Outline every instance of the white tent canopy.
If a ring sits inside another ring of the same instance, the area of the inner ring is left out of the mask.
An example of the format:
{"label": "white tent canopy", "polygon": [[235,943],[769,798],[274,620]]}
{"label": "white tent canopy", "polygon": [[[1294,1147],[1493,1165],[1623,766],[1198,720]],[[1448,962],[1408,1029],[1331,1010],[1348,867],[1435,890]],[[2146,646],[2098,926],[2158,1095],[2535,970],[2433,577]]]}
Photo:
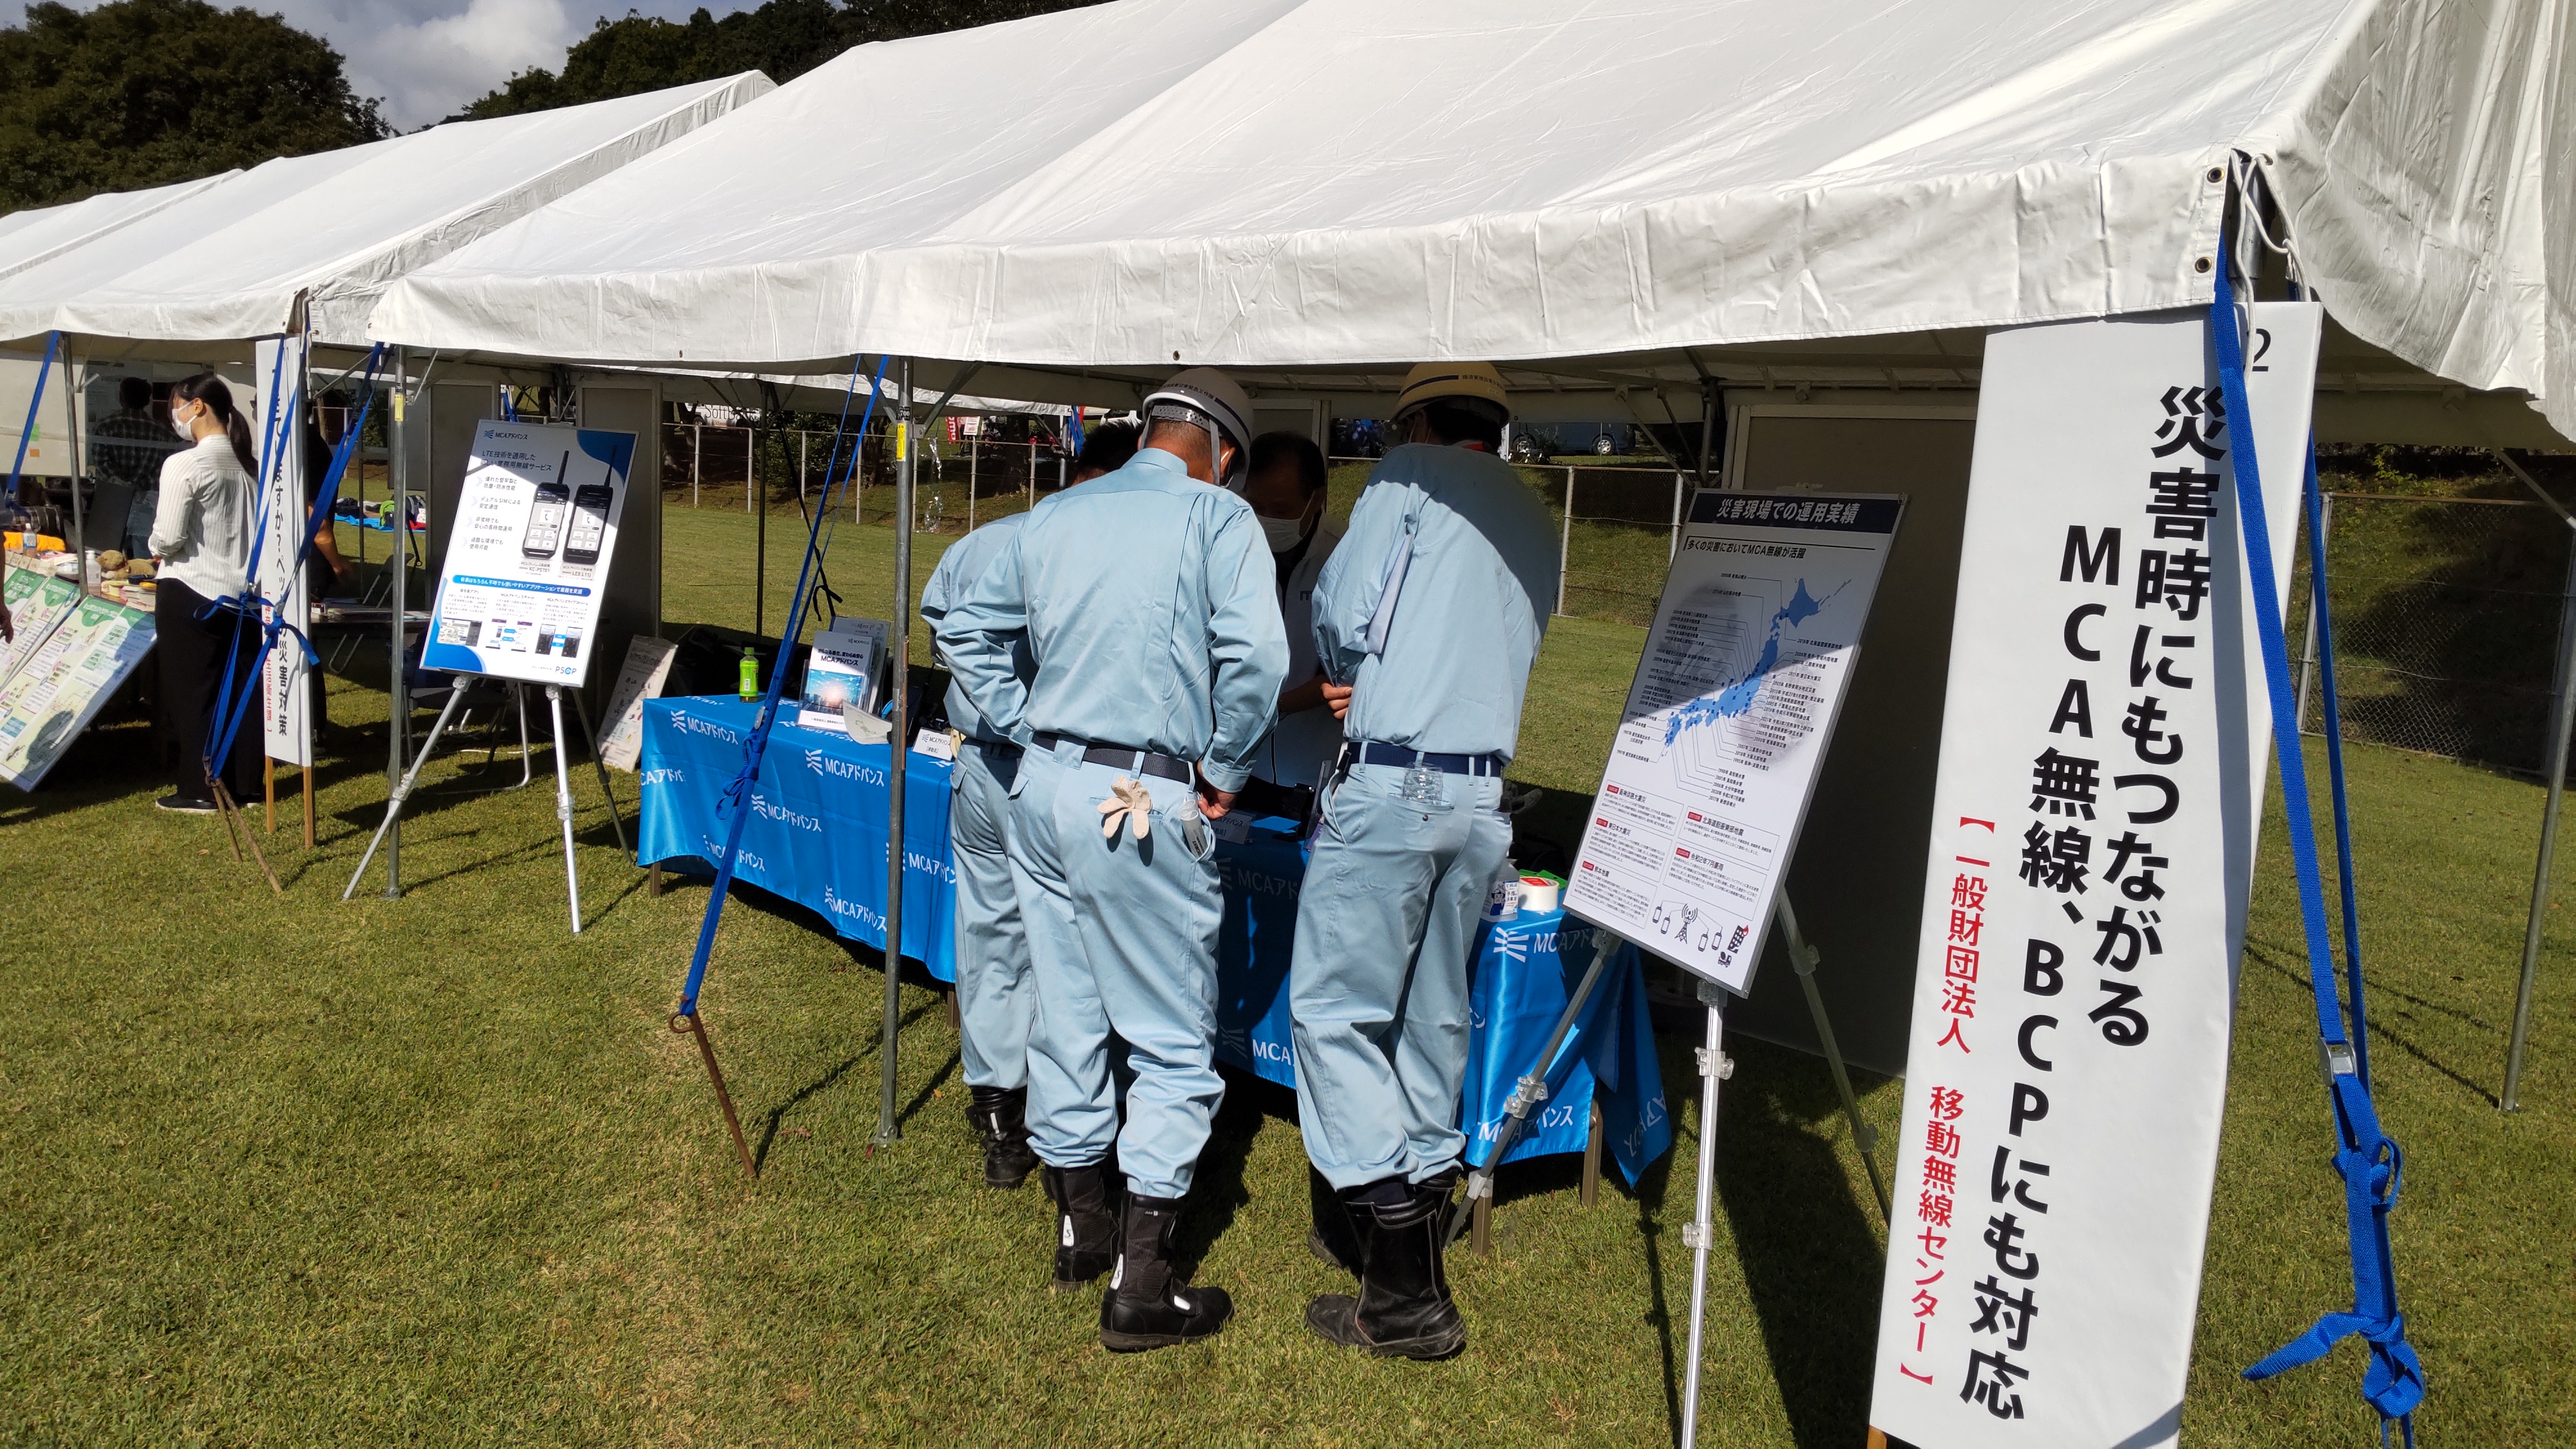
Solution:
{"label": "white tent canopy", "polygon": [[[298,294],[308,294],[317,341],[364,344],[363,322],[386,285],[408,271],[652,152],[774,88],[764,75],[750,74],[557,111],[447,125],[362,146],[275,161],[200,186],[198,192],[0,280],[0,338],[29,338],[55,330],[92,337],[215,343],[285,332]],[[684,194],[657,198],[656,213],[692,204]],[[0,235],[0,253],[15,239]]]}
{"label": "white tent canopy", "polygon": [[241,174],[235,169],[215,176],[132,192],[99,194],[78,202],[15,213],[0,219],[0,278],[26,270]]}
{"label": "white tent canopy", "polygon": [[1766,0],[1442,0],[1124,0],[1108,6],[853,50],[748,109],[414,274],[388,293],[369,330],[416,345],[562,358],[792,366],[876,351],[1081,370],[1211,363],[1253,368],[1344,367],[1442,357],[1723,362],[1726,353],[1862,338],[1954,368],[1989,327],[2206,304],[2231,155],[2251,156],[2281,202],[2294,255],[2361,350],[2466,387],[2539,397],[2562,434],[2576,428],[2576,109],[2569,96],[2567,8],[2540,0],[2282,0],[2256,7],[2211,0],[1935,0],[1898,7],[1843,0],[1783,8]]}

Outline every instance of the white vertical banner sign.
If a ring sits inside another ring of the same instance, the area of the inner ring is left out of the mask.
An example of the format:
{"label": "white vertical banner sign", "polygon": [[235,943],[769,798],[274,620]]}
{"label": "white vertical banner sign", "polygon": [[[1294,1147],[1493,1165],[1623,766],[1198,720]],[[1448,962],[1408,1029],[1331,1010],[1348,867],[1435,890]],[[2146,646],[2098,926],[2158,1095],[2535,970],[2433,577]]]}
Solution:
{"label": "white vertical banner sign", "polygon": [[2008,1445],[2142,1449],[2178,1438],[2223,1106],[2235,972],[2269,750],[2268,707],[2239,531],[2233,459],[2257,447],[2280,582],[2290,579],[2322,313],[2315,304],[2260,304],[2248,346],[2251,420],[2224,416],[2206,313],[2062,324],[1999,332],[1988,339],[1967,510],[1870,1424],[1921,1449]]}
{"label": "white vertical banner sign", "polygon": [[255,344],[253,398],[245,415],[259,449],[264,529],[256,586],[270,619],[282,613],[291,633],[281,633],[262,670],[261,713],[266,757],[292,765],[309,766],[313,761],[306,658],[296,636],[309,633],[311,601],[305,571],[296,567],[308,510],[305,469],[327,467],[327,459],[306,459],[301,415],[304,399],[307,340],[300,334]]}

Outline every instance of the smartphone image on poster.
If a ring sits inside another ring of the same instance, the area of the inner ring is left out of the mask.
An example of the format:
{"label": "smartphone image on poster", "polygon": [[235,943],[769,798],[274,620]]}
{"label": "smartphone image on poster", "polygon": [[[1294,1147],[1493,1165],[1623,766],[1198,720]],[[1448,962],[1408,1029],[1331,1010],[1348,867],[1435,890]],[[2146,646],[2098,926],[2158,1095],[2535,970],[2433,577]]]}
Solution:
{"label": "smartphone image on poster", "polygon": [[569,534],[564,545],[563,558],[567,564],[594,565],[598,562],[614,492],[612,486],[602,483],[584,484],[573,493]]}
{"label": "smartphone image on poster", "polygon": [[568,490],[558,481],[537,484],[522,544],[522,555],[533,560],[553,557],[559,545],[563,529],[563,519],[569,500]]}

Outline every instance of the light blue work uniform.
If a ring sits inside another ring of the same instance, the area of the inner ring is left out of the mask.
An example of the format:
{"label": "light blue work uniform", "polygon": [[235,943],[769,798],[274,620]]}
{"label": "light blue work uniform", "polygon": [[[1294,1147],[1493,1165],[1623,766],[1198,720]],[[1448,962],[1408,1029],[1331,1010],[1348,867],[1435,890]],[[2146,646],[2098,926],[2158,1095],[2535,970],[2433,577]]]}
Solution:
{"label": "light blue work uniform", "polygon": [[[1344,724],[1347,761],[1368,742],[1439,755],[1483,757],[1485,773],[1426,772],[1409,795],[1407,766],[1350,762],[1328,782],[1304,882],[1289,981],[1302,1131],[1312,1163],[1339,1190],[1399,1179],[1420,1184],[1458,1165],[1465,1142],[1458,1123],[1469,1036],[1469,965],[1484,898],[1510,844],[1498,768],[1515,750],[1525,687],[1554,598],[1559,566],[1556,530],[1535,494],[1510,466],[1480,449],[1414,444],[1387,453],[1360,499],[1312,600],[1317,647],[1328,676],[1355,689]],[[1391,611],[1384,606],[1399,552],[1405,556]]]}
{"label": "light blue work uniform", "polygon": [[[1010,863],[1009,795],[1020,767],[1021,750],[988,725],[954,677],[945,699],[949,723],[964,735],[951,780],[950,848],[957,879],[954,934],[963,1070],[968,1085],[1014,1091],[1026,1085],[1028,1045],[1037,1002],[1030,955]],[[985,574],[1025,515],[1009,515],[973,531],[946,551],[923,589],[919,611],[935,631],[970,583]],[[1024,643],[1015,647],[1012,668],[1024,687],[1035,671]]]}
{"label": "light blue work uniform", "polygon": [[[1212,832],[1189,784],[1148,774],[1132,764],[1086,764],[1086,746],[1142,750],[1194,762],[1215,789],[1239,789],[1254,745],[1270,727],[1288,658],[1269,553],[1251,508],[1232,493],[1192,480],[1176,456],[1147,447],[1120,470],[1043,501],[937,626],[938,645],[984,720],[1026,748],[1012,806],[1013,862],[1040,998],[1028,1065],[1031,1145],[1048,1165],[1066,1169],[1099,1163],[1113,1145],[1132,1192],[1166,1200],[1185,1195],[1223,1090],[1214,1063],[1216,940],[1223,913]],[[1121,777],[1139,780],[1151,797],[1150,834],[1139,842],[1124,820],[1105,838],[1099,809]],[[1120,1130],[1109,1065],[1112,1034],[1127,1045],[1127,1124]],[[1012,662],[1024,645],[1036,661],[1026,685]],[[1032,743],[1037,733],[1061,738],[1051,750]]]}

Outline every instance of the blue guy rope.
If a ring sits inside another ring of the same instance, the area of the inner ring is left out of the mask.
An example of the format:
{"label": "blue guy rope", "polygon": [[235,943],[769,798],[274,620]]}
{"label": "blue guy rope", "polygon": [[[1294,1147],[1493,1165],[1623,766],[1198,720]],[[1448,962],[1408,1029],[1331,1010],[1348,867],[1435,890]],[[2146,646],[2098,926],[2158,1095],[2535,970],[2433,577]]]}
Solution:
{"label": "blue guy rope", "polygon": [[[8,482],[6,501],[14,505],[29,446],[37,427],[38,415],[46,383],[58,349],[61,333],[56,331],[48,333],[46,352],[35,381]],[[34,552],[34,542],[31,536],[23,544],[27,551]]]}
{"label": "blue guy rope", "polygon": [[[837,492],[857,470],[858,452],[853,448],[850,469],[835,480],[828,465],[822,500],[809,523],[809,535],[788,623],[736,778],[722,793],[731,817],[681,998],[668,1024],[673,1032],[695,1037],[746,1176],[757,1178],[758,1168],[748,1149],[698,1011],[697,1005],[736,865],[759,768],[780,707],[790,651],[802,630],[818,560],[832,531],[826,527]],[[888,358],[881,356],[858,434],[863,439],[881,390]],[[836,426],[831,459],[836,464],[856,379],[855,365]],[[898,747],[893,768],[903,768]]]}
{"label": "blue guy rope", "polygon": [[[2344,1183],[2354,1301],[2351,1310],[2325,1313],[2307,1332],[2243,1372],[2254,1382],[2318,1360],[2345,1337],[2360,1335],[2370,1354],[2361,1394],[2380,1416],[2383,1446],[2394,1421],[2412,1449],[2412,1415],[2424,1396],[2423,1374],[2398,1310],[2388,1219],[2402,1180],[2402,1154],[2382,1129],[2338,1001],[2334,953],[2329,939],[2312,809],[2298,730],[2277,584],[2247,400],[2246,366],[2225,235],[2221,236],[2210,324],[2227,413],[2239,432],[2233,451],[2235,486],[2270,699],[2274,743],[2301,903],[2310,978],[2337,1137],[2333,1162]],[[2354,1037],[2367,1031],[2358,994],[2351,1004]],[[2335,778],[2339,824],[2343,817],[2340,771]]]}
{"label": "blue guy rope", "polygon": [[[2308,512],[2312,615],[2317,620],[2322,712],[2331,783],[2337,841],[2347,996],[2354,1021],[2366,1022],[2352,843],[2331,628],[2327,596],[2325,518],[2312,437],[2305,462],[2306,507]],[[2356,1032],[2353,1042],[2357,1073],[2365,1089],[2371,1081],[2367,1031]]]}

